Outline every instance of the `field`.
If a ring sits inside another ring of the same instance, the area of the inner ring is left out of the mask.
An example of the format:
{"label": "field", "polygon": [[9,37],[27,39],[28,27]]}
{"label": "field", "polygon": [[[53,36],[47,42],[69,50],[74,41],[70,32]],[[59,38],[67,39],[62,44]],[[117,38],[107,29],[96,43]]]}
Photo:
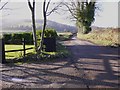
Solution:
{"label": "field", "polygon": [[[40,54],[41,57],[44,57],[45,55],[49,56],[49,55],[53,57],[55,56],[56,57],[63,57],[69,55],[69,53],[67,49],[64,47],[66,46],[64,46],[57,41],[57,43],[56,47],[57,51],[55,52],[47,52],[43,51],[43,54]],[[6,59],[10,59],[19,58],[23,57],[24,52],[22,51],[18,51],[16,52],[7,52],[5,53]],[[5,51],[14,50],[18,50],[23,49],[23,45],[18,45],[10,44],[6,44],[5,47]],[[67,33],[69,32],[65,33],[58,33],[58,37],[59,36],[57,39],[59,38],[60,42],[62,40],[70,39],[69,38],[71,34],[72,33]],[[26,50],[26,56],[31,55],[31,54],[34,55],[35,54],[35,50],[33,49],[29,49],[31,50]],[[29,48],[34,47],[34,45],[26,45],[25,48]]]}
{"label": "field", "polygon": [[[23,51],[20,51],[16,52],[10,52],[6,53],[6,58],[9,59],[21,57],[23,56]],[[14,50],[16,50],[23,49],[23,45],[5,45],[5,51]],[[27,49],[26,54],[30,53],[34,53],[34,49],[30,49],[32,50],[28,50]],[[26,45],[25,49],[26,48],[30,48],[35,46],[32,45]]]}
{"label": "field", "polygon": [[[43,51],[44,54],[40,56],[43,57],[45,56],[43,55],[50,55],[52,57],[62,57],[60,58],[65,57],[69,55],[69,52],[66,48],[66,47],[59,43],[57,43],[56,49],[58,50],[55,52],[47,52]],[[20,51],[16,52],[8,52],[4,55],[6,55],[6,59],[11,59],[23,57],[23,51]],[[23,46],[21,45],[5,45],[5,51],[14,50],[24,49],[23,48]],[[34,49],[31,49],[26,51],[26,56],[31,54],[35,54],[35,53]],[[26,45],[26,49],[27,48],[35,47],[33,45]]]}
{"label": "field", "polygon": [[109,46],[114,46],[118,47],[120,44],[118,37],[119,38],[118,36],[120,35],[120,30],[116,29],[104,29],[102,30],[95,30],[88,34],[78,34],[78,38],[81,39],[91,41],[96,44],[100,45]]}

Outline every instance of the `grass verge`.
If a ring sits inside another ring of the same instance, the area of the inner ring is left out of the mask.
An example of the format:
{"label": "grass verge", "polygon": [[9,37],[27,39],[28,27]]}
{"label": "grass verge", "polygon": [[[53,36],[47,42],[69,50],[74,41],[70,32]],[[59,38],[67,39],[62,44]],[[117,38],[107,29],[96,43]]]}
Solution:
{"label": "grass verge", "polygon": [[63,33],[58,33],[58,40],[62,41],[69,40],[71,38],[72,34],[71,32],[67,32]]}
{"label": "grass verge", "polygon": [[92,33],[86,34],[79,34],[77,35],[79,39],[81,39],[91,41],[96,44],[106,46],[110,46],[119,47],[120,45],[120,41],[119,43],[118,38],[120,34],[120,30],[117,29],[113,30],[109,29],[111,30],[108,29],[106,30],[97,30],[90,32]]}
{"label": "grass verge", "polygon": [[[42,61],[50,61],[57,58],[65,58],[69,56],[70,54],[66,47],[59,43],[57,43],[56,49],[58,50],[55,52],[44,52],[46,51],[42,52],[43,53],[39,55],[39,59]],[[24,62],[28,62],[27,63],[36,61],[35,58],[36,60],[36,55],[34,49],[30,49],[32,50],[28,50],[26,55],[27,56],[23,58],[22,52],[23,53],[22,51],[18,52],[14,52],[6,53],[6,60],[7,58],[8,62],[12,62],[9,60],[15,60],[20,59],[17,61],[15,61],[15,63],[20,64]],[[22,49],[22,45],[5,45],[5,47],[6,51],[11,50],[15,49],[14,50]],[[33,47],[33,45],[26,45],[26,48]]]}

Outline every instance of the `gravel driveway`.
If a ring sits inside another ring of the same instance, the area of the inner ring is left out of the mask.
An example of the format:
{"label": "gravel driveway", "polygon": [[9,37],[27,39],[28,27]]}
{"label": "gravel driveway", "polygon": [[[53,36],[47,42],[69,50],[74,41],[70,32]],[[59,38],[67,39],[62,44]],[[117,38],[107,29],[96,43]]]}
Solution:
{"label": "gravel driveway", "polygon": [[58,59],[51,62],[49,61],[50,62],[41,63],[38,61],[35,63],[31,63],[29,64],[25,63],[21,65],[0,65],[2,66],[0,70],[1,70],[2,74],[1,82],[1,86],[0,87],[5,88],[84,88],[88,89],[93,88],[118,88],[118,79],[120,71],[119,73],[118,69],[119,68],[118,61],[118,48],[105,47],[101,46],[97,46],[89,42],[76,39],[77,40],[73,40],[61,42],[71,51],[72,55],[68,58],[64,59]]}

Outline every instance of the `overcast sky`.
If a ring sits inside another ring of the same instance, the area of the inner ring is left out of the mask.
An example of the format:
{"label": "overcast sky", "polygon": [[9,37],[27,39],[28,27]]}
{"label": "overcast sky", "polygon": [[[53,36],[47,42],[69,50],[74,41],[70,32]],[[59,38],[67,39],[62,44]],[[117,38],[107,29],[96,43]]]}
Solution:
{"label": "overcast sky", "polygon": [[[98,2],[99,8],[100,6],[101,11],[97,11],[97,13],[95,17],[95,23],[94,21],[93,25],[103,27],[117,27],[118,25],[118,3],[117,1],[119,0],[113,0],[115,2],[112,2],[112,0],[103,0],[105,1],[103,2],[104,1]],[[27,19],[31,19],[31,18],[30,14],[31,15],[30,11],[26,2],[11,2],[7,4],[5,8],[7,9],[3,10],[2,9],[2,14],[0,14],[0,18],[2,17],[3,22],[4,20],[8,20],[13,22],[14,20],[18,21],[19,20]],[[54,13],[49,16],[48,19],[54,21],[61,23],[72,25],[75,25],[75,22],[71,21],[68,17],[69,17],[69,14],[64,12],[63,12],[59,14]],[[42,4],[41,2],[37,2],[36,9],[36,17],[37,19],[41,19],[43,18],[42,15]]]}

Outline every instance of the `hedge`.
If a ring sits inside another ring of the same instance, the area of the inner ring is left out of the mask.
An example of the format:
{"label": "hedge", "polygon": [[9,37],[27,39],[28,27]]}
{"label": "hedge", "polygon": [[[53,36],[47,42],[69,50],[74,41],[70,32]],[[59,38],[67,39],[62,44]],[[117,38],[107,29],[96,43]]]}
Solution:
{"label": "hedge", "polygon": [[[25,38],[26,42],[26,44],[33,45],[33,36],[32,32],[26,32],[22,33],[18,33],[6,34],[3,35],[3,36],[6,44],[22,44],[22,38]],[[46,29],[45,32],[44,36],[45,38],[50,37],[57,37],[57,32],[53,29]],[[41,34],[42,30],[37,30],[36,35],[38,40],[38,44],[39,46]]]}

